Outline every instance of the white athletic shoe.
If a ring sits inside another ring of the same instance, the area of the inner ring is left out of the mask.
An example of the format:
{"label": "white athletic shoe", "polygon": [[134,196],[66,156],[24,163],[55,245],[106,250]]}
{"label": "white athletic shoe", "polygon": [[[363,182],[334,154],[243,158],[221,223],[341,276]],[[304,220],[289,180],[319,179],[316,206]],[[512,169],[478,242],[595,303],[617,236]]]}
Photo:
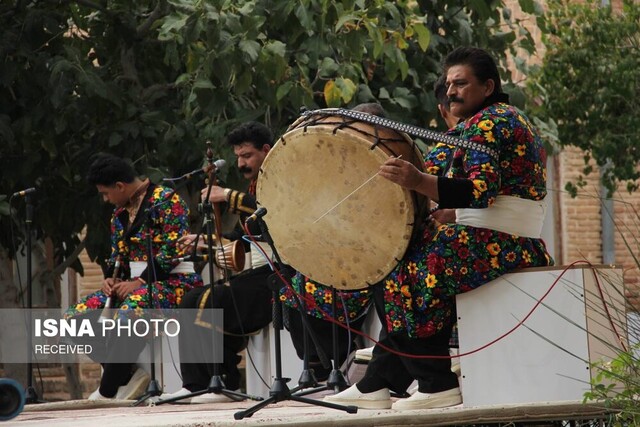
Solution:
{"label": "white athletic shoe", "polygon": [[428,409],[448,407],[457,405],[462,403],[462,396],[459,388],[457,387],[452,389],[435,393],[424,393],[417,391],[411,396],[408,398],[399,400],[392,404],[392,409],[401,411],[405,410]]}
{"label": "white athletic shoe", "polygon": [[[238,398],[237,400],[224,394],[220,393],[216,394],[217,393],[206,393],[192,398],[191,401],[192,404],[198,404],[219,403],[239,401],[244,399]],[[240,392],[240,390],[236,390],[236,392]]]}
{"label": "white athletic shoe", "polygon": [[[209,393],[205,393],[199,395],[181,399],[171,403],[182,404],[200,404],[217,403],[238,401],[244,399],[234,399],[223,394]],[[182,388],[174,393],[164,393],[160,396],[160,400],[165,400],[185,396],[193,393],[186,388]],[[235,391],[240,392],[240,389]]]}
{"label": "white athletic shoe", "polygon": [[88,396],[87,400],[91,401],[102,400],[110,400],[114,398],[110,397],[106,397],[101,395],[98,388]]}
{"label": "white athletic shoe", "polygon": [[357,363],[368,363],[372,358],[373,348],[375,347],[369,347],[367,348],[359,349],[355,351],[355,356],[354,361]]}
{"label": "white athletic shoe", "polygon": [[[166,400],[181,397],[188,395],[192,393],[191,391],[183,387],[177,391],[172,393],[164,393],[160,395],[159,400]],[[187,404],[191,403],[192,397],[189,397],[172,402],[170,403],[181,404]]]}
{"label": "white athletic shoe", "polygon": [[390,392],[388,388],[384,388],[375,392],[363,393],[359,391],[355,384],[349,388],[337,394],[324,397],[325,402],[348,406],[356,406],[361,409],[387,409],[391,408],[392,404],[390,397]]}
{"label": "white athletic shoe", "polygon": [[116,395],[114,399],[128,400],[135,399],[144,394],[148,385],[150,381],[150,376],[142,369],[138,368],[135,372],[132,377],[127,384],[119,387]]}

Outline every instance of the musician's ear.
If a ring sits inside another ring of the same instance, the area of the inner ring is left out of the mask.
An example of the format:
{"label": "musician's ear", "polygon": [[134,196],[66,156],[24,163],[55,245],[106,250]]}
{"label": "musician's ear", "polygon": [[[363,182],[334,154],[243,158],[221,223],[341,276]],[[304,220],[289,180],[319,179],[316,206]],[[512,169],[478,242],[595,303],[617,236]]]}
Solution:
{"label": "musician's ear", "polygon": [[494,91],[495,87],[495,82],[494,80],[490,78],[484,83],[485,87],[485,96],[488,97],[492,95]]}
{"label": "musician's ear", "polygon": [[265,153],[268,153],[270,151],[271,147],[271,145],[269,144],[264,144],[262,147],[261,151]]}

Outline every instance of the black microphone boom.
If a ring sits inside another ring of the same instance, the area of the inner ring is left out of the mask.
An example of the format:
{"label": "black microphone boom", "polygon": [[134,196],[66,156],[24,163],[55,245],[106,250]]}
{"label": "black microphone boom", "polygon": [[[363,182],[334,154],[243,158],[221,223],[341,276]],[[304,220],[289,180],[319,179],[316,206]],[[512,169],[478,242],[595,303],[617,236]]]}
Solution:
{"label": "black microphone boom", "polygon": [[258,220],[256,219],[261,218],[267,214],[267,209],[264,207],[259,207],[253,214],[249,216],[245,222],[246,223],[252,222]]}
{"label": "black microphone boom", "polygon": [[[204,168],[199,168],[180,176],[176,178],[164,178],[163,181],[168,181],[170,182],[184,180],[188,180],[208,173],[208,167],[202,167]],[[226,162],[224,159],[220,159],[213,162],[213,167],[214,165],[213,171],[215,172],[226,166]]]}
{"label": "black microphone boom", "polygon": [[36,188],[34,187],[32,187],[27,189],[13,193],[12,197],[20,197],[25,196],[32,193],[36,192]]}

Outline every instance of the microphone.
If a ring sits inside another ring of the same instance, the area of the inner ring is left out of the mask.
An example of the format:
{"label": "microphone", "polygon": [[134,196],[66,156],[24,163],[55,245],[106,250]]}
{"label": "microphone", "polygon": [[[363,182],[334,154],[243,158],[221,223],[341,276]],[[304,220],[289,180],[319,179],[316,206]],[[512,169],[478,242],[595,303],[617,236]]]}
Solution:
{"label": "microphone", "polygon": [[214,161],[211,166],[204,166],[206,167],[196,169],[190,172],[176,178],[164,178],[163,181],[170,181],[170,182],[182,180],[189,180],[209,172],[209,168],[212,167],[214,172],[226,166],[226,161],[223,159],[219,159]]}
{"label": "microphone", "polygon": [[267,209],[264,207],[260,207],[251,215],[246,219],[245,223],[247,223],[255,221],[259,218],[261,218],[267,214]]}
{"label": "microphone", "polygon": [[218,170],[226,166],[226,161],[223,159],[219,159],[213,162],[213,166],[215,166],[215,170]]}
{"label": "microphone", "polygon": [[12,197],[20,197],[37,192],[35,187],[32,187],[27,189],[13,193]]}
{"label": "microphone", "polygon": [[184,262],[191,261],[195,262],[202,261],[208,261],[209,257],[208,255],[204,254],[202,255],[189,255],[182,257],[174,258],[170,260],[173,262]]}

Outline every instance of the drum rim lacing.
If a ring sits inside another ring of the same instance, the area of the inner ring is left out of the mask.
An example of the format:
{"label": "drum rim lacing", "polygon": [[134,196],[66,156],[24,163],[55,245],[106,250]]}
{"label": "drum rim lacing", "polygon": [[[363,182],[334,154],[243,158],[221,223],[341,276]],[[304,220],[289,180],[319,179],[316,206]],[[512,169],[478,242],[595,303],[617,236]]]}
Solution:
{"label": "drum rim lacing", "polygon": [[[335,126],[331,133],[335,135],[338,130],[343,130],[347,128],[362,135],[371,137],[375,140],[368,150],[374,151],[379,146],[383,147],[395,157],[399,154],[389,146],[387,142],[402,143],[410,143],[412,150],[418,149],[416,142],[408,138],[397,137],[399,138],[387,138],[380,136],[379,132],[380,128],[385,128],[384,125],[366,122],[373,125],[374,133],[370,133],[363,129],[351,125],[360,121],[350,117],[341,117],[342,121],[327,121],[309,117],[309,121],[300,126],[306,134],[309,127],[324,126]],[[410,161],[418,161],[414,152]],[[346,118],[352,119],[349,121],[343,120]],[[329,114],[325,116],[333,116],[335,115]],[[400,137],[403,134],[397,133]],[[315,110],[318,111],[325,111],[323,110]]]}
{"label": "drum rim lacing", "polygon": [[396,131],[405,133],[411,136],[417,137],[458,147],[478,151],[487,154],[495,159],[499,159],[499,155],[497,150],[491,148],[472,141],[464,140],[455,136],[433,131],[409,124],[398,122],[385,118],[367,113],[339,108],[326,108],[328,109],[309,110],[301,113],[301,117],[307,117],[315,115],[329,116],[336,115],[347,117],[370,124],[379,125]]}

